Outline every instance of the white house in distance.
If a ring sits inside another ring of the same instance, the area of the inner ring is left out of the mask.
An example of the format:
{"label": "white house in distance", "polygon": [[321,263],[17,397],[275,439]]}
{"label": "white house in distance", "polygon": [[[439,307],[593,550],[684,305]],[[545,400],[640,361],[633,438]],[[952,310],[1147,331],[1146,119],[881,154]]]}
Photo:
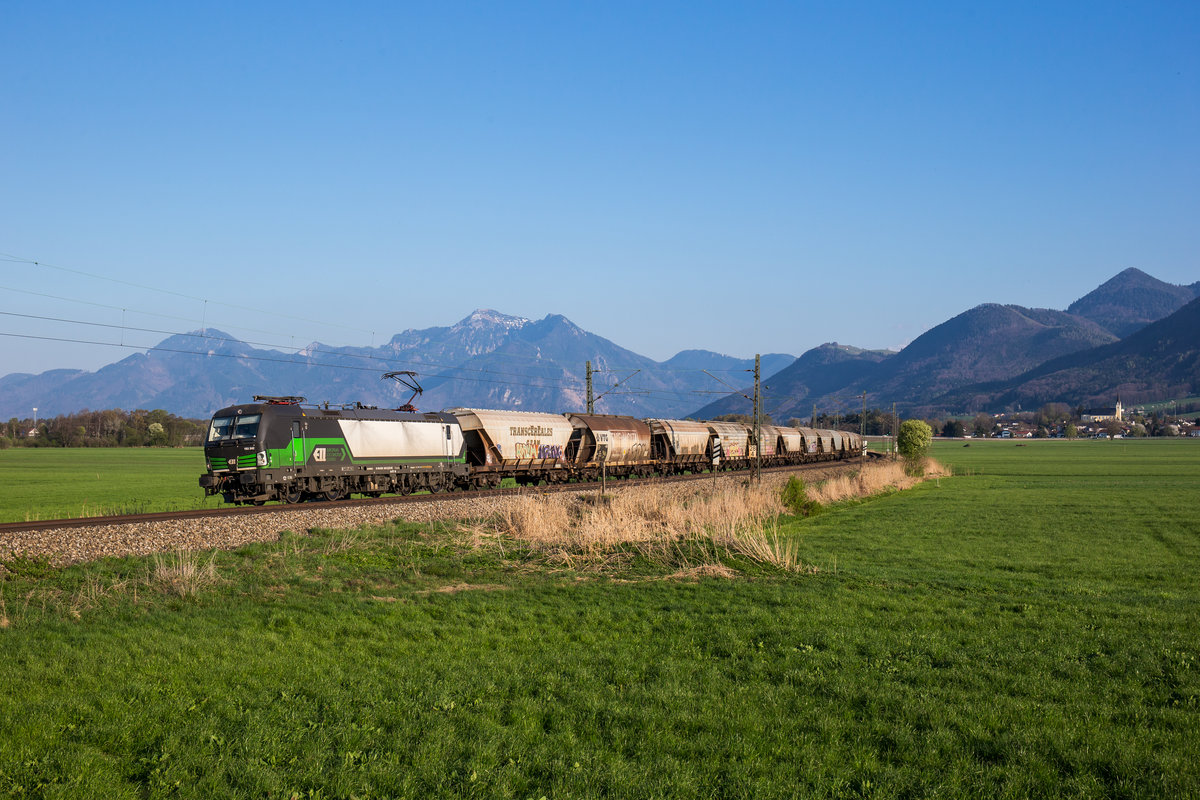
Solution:
{"label": "white house in distance", "polygon": [[1100,408],[1087,410],[1081,417],[1082,422],[1102,422],[1114,419],[1120,423],[1123,419],[1123,406],[1119,399],[1113,408]]}

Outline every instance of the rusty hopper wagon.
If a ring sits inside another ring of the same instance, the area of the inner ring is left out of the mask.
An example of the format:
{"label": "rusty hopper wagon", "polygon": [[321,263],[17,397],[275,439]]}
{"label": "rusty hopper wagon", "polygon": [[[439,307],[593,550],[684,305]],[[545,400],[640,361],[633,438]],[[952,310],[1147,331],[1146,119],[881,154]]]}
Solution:
{"label": "rusty hopper wagon", "polygon": [[660,471],[666,474],[682,472],[689,469],[710,468],[714,459],[710,442],[712,434],[707,423],[682,420],[649,419],[648,422],[651,429],[653,458],[660,463]]}
{"label": "rusty hopper wagon", "polygon": [[724,469],[735,469],[750,465],[749,461],[754,457],[754,446],[752,440],[752,430],[742,423],[722,422],[707,422],[715,441],[713,460],[714,465]]}
{"label": "rusty hopper wagon", "polygon": [[557,414],[476,409],[451,409],[450,413],[459,420],[466,443],[466,455],[477,485],[497,487],[503,478],[512,477],[521,485],[532,485],[544,480],[551,483],[566,482],[572,475],[566,456],[566,450],[575,428],[566,417]]}
{"label": "rusty hopper wagon", "polygon": [[840,451],[840,432],[827,429],[818,429],[820,447],[820,451],[823,456],[823,460],[831,460],[835,458]]}
{"label": "rusty hopper wagon", "polygon": [[796,428],[800,433],[802,441],[802,452],[809,458],[814,458],[819,452],[819,433],[816,429],[805,427]]}
{"label": "rusty hopper wagon", "polygon": [[780,426],[762,425],[760,430],[759,454],[762,459],[762,463],[767,466],[785,463],[786,450],[782,445],[782,438],[786,429]]}
{"label": "rusty hopper wagon", "polygon": [[778,436],[777,449],[777,454],[790,461],[803,457],[807,452],[804,434],[801,429],[788,427],[777,427]]}
{"label": "rusty hopper wagon", "polygon": [[651,457],[651,427],[644,421],[626,416],[606,415],[568,414],[568,418],[575,429],[567,448],[567,461],[574,465],[581,479],[596,480],[603,472],[610,476],[648,476],[654,472],[654,463]]}

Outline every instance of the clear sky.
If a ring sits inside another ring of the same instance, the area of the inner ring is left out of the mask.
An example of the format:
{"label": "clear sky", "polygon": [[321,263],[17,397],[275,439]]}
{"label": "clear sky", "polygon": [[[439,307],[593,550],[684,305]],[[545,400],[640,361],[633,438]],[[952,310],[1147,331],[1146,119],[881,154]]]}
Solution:
{"label": "clear sky", "polygon": [[[0,6],[0,317],[0,333],[122,343],[126,348],[0,336],[0,375],[64,367],[94,369],[174,333],[206,326],[280,346],[380,344],[402,329],[452,324],[480,306],[535,319],[556,312],[619,344],[660,360],[689,347],[748,357],[755,352],[802,352],[825,341],[893,348],[982,301],[1061,308],[1130,265],[1175,284],[1200,281],[1200,3],[1063,2],[943,3],[509,3],[100,3],[11,1]],[[15,313],[99,323],[108,328],[19,317]]]}

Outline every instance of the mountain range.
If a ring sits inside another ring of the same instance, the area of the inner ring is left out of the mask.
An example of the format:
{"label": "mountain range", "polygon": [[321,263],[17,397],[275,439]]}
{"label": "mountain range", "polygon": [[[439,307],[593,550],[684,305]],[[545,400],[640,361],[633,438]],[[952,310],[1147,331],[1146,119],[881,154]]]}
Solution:
{"label": "mountain range", "polygon": [[[713,375],[744,374],[753,368],[753,359],[741,359],[701,350],[686,350],[661,363],[581,329],[564,316],[551,314],[538,322],[481,308],[452,326],[405,330],[380,347],[332,347],[315,342],[295,353],[256,347],[213,328],[169,337],[147,352],[135,354],[95,371],[54,370],[37,375],[11,374],[0,379],[0,418],[26,417],[36,405],[41,416],[108,408],[162,408],[183,417],[206,418],[216,409],[250,399],[254,395],[298,395],[313,402],[360,403],[393,408],[408,402],[412,393],[396,382],[380,380],[384,371],[413,370],[425,392],[413,402],[421,410],[438,410],[454,406],[538,410],[583,410],[586,406],[585,362],[592,361],[596,412],[656,416],[682,416],[696,407],[698,392],[727,390]],[[771,354],[760,357],[764,374],[777,371],[796,359],[792,354]]]}
{"label": "mountain range", "polygon": [[[866,391],[868,404],[888,405],[892,402],[909,413],[955,413],[1025,407],[1054,400],[1076,404],[1110,403],[1119,397],[1136,402],[1174,394],[1200,394],[1200,381],[1187,376],[1196,374],[1200,327],[1191,309],[1200,293],[1200,281],[1185,287],[1166,283],[1130,267],[1076,301],[1065,311],[982,303],[926,332],[895,354],[827,344],[804,353],[795,363],[765,380],[764,410],[775,419],[807,418],[811,409],[858,408],[858,398]],[[693,415],[701,419],[729,413],[750,413],[751,403],[735,393],[697,409]]]}
{"label": "mountain range", "polygon": [[[255,395],[302,395],[314,402],[356,402],[391,408],[407,402],[411,393],[396,382],[379,380],[389,370],[414,370],[425,392],[414,403],[430,411],[454,406],[545,410],[581,410],[586,406],[585,362],[591,361],[597,412],[644,416],[709,418],[726,413],[749,413],[751,360],[688,349],[661,363],[586,331],[557,313],[536,321],[481,308],[452,326],[405,330],[380,347],[332,347],[315,342],[295,353],[253,345],[213,329],[172,336],[147,352],[135,354],[96,371],[58,370],[0,377],[0,418],[27,416],[34,405],[42,416],[105,408],[162,408],[178,415],[199,418]],[[764,409],[777,420],[807,416],[811,408],[856,407],[863,392],[872,406],[896,404],[911,413],[958,412],[1032,406],[1052,400],[1087,404],[1200,393],[1200,282],[1184,286],[1165,283],[1137,269],[1127,269],[1060,311],[990,303],[977,306],[927,331],[900,351],[866,350],[839,343],[822,344],[796,357],[782,353],[762,355]],[[717,397],[699,408],[705,394]]]}

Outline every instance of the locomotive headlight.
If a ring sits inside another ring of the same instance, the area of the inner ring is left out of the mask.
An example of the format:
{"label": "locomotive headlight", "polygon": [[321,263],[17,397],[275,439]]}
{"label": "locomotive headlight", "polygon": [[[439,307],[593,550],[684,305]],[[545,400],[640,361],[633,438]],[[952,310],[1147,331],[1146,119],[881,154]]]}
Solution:
{"label": "locomotive headlight", "polygon": [[266,467],[268,464],[268,454],[264,451],[259,451],[256,456],[256,462],[259,467]]}

